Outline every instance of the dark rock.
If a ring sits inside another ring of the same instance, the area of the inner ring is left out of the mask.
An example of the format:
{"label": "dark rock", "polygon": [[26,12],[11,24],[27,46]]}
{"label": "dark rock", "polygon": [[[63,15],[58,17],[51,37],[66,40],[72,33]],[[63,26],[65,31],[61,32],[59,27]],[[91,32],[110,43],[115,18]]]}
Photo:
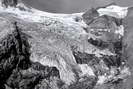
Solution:
{"label": "dark rock", "polygon": [[35,88],[36,89],[64,89],[62,88],[64,84],[61,80],[56,77],[50,77],[49,81],[48,79],[44,79],[40,82],[39,83]]}
{"label": "dark rock", "polygon": [[73,51],[73,54],[75,58],[77,63],[80,64],[86,64],[90,62],[95,56],[96,55],[92,54],[82,53],[78,51],[79,52]]}
{"label": "dark rock", "polygon": [[[15,24],[15,27],[16,27],[14,31],[10,34],[8,35],[0,41],[1,46],[0,47],[0,80],[1,84],[6,82],[6,81],[9,77],[11,74],[14,68],[15,69],[17,67],[23,69],[29,68],[27,67],[30,65],[29,54],[30,56],[29,49],[30,48],[26,38],[24,35],[24,34],[21,33],[19,27],[18,29]],[[21,38],[22,37],[24,38]]]}
{"label": "dark rock", "polygon": [[88,42],[95,46],[103,49],[108,47],[109,45],[110,44],[99,39],[95,40],[93,38],[89,38],[91,39],[88,39]]}
{"label": "dark rock", "polygon": [[121,55],[122,53],[123,46],[122,43],[122,37],[121,39],[113,43],[114,47],[114,49],[115,53]]}
{"label": "dark rock", "polygon": [[0,79],[1,89],[5,89],[5,84],[6,84],[10,87],[14,89],[16,88],[19,89],[34,89],[35,86],[43,79],[48,79],[53,76],[55,76],[59,79],[60,79],[59,72],[56,67],[52,67],[44,66],[39,63],[34,63],[30,61],[30,46],[28,42],[28,38],[27,35],[21,32],[21,29],[18,28],[16,22],[14,25],[15,29],[14,27],[15,30],[0,41],[1,46],[0,47]]}
{"label": "dark rock", "polygon": [[104,29],[102,28],[106,29],[110,27],[108,26],[113,22],[118,26],[122,25],[122,19],[117,18],[110,16],[105,15],[101,16],[99,16],[99,13],[97,11],[98,8],[93,8],[89,10],[82,15],[83,19],[83,20],[85,23],[93,28]]}
{"label": "dark rock", "polygon": [[90,78],[86,77],[84,78],[83,78],[78,82],[68,87],[70,88],[67,89],[93,89],[96,84],[97,80],[97,78],[95,77],[88,77]]}
{"label": "dark rock", "polygon": [[88,25],[94,21],[99,15],[97,11],[95,11],[97,10],[93,8],[89,10],[82,15],[84,22]]}
{"label": "dark rock", "polygon": [[106,65],[110,68],[112,66],[120,67],[119,66],[121,65],[122,59],[121,61],[121,56],[117,55],[115,56],[104,56],[102,57]]}
{"label": "dark rock", "polygon": [[[87,40],[89,41],[88,42],[97,47],[101,49],[108,48],[109,49],[117,55],[115,56],[103,56],[103,58],[105,62],[105,64],[106,62],[109,67],[109,65],[112,66],[120,66],[122,61],[125,61],[121,59],[123,58],[121,58],[122,56],[122,39],[119,40],[115,42],[109,43],[103,41],[99,39],[98,40],[94,40],[91,38]],[[111,45],[113,46],[110,46]]]}
{"label": "dark rock", "polygon": [[112,23],[113,23],[117,24],[115,25],[118,26],[122,25],[122,19],[120,19],[113,17],[105,15],[97,17],[97,19],[96,19],[91,23],[89,25],[90,27],[94,29],[94,28],[99,29],[108,29],[113,28],[112,25],[113,27]]}
{"label": "dark rock", "polygon": [[[116,49],[116,47],[114,47],[119,44],[117,43],[120,43],[121,38],[119,38],[119,35],[115,33],[116,29],[118,29],[118,26],[122,25],[122,21],[124,20],[113,17],[105,15],[101,16],[99,16],[90,23],[89,24],[88,28],[84,30],[87,32],[95,36],[95,39],[91,38],[88,39],[88,42],[97,47],[101,49],[105,49],[106,48],[110,49],[111,52],[117,51],[115,50],[118,48],[118,45]],[[91,29],[93,30],[90,30]]]}
{"label": "dark rock", "polygon": [[44,79],[50,80],[49,79],[51,78],[49,77],[54,77],[54,76],[58,78],[59,80],[59,71],[54,67],[42,66],[42,65],[38,63],[34,63],[26,70],[19,70],[15,69],[10,77],[7,82],[8,86],[12,87],[14,89],[14,88],[21,89],[33,89]]}
{"label": "dark rock", "polygon": [[10,6],[16,7],[17,3],[18,5],[18,0],[2,0],[2,4],[7,7]]}

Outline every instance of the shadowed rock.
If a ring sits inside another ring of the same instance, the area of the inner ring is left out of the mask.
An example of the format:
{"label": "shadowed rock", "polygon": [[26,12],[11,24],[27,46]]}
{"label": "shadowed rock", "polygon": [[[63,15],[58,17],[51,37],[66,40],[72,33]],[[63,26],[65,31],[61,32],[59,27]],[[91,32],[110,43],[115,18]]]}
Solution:
{"label": "shadowed rock", "polygon": [[1,85],[4,84],[11,74],[13,70],[13,69],[18,68],[23,69],[27,69],[30,64],[29,55],[30,57],[29,49],[30,47],[28,43],[27,44],[27,40],[23,33],[21,33],[20,29],[16,27],[16,25],[14,25],[15,27],[13,32],[12,30],[12,33],[7,33],[9,34],[5,37],[1,39],[0,44],[1,42],[0,51],[0,73]]}
{"label": "shadowed rock", "polygon": [[16,7],[17,3],[18,5],[18,0],[2,0],[2,4],[6,7],[13,6],[11,7]]}
{"label": "shadowed rock", "polygon": [[13,27],[14,30],[10,33],[7,33],[9,34],[2,38],[1,37],[0,45],[1,43],[0,50],[0,79],[1,89],[5,89],[4,86],[6,84],[12,88],[23,89],[33,89],[39,82],[42,79],[51,78],[49,77],[56,76],[58,78],[60,78],[58,70],[54,67],[43,66],[39,63],[32,63],[30,59],[30,46],[28,42],[28,38],[26,34],[22,33],[20,29],[18,28],[16,22]]}
{"label": "shadowed rock", "polygon": [[73,54],[75,58],[77,63],[80,64],[87,64],[88,63],[92,60],[94,60],[92,59],[96,56],[92,54],[83,53],[79,52],[73,52]]}

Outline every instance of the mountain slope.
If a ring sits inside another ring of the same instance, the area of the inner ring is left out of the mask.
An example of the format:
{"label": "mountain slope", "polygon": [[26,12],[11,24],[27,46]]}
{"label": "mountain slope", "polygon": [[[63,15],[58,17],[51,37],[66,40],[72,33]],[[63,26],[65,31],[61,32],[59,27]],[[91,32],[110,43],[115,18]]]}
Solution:
{"label": "mountain slope", "polygon": [[0,49],[1,50],[0,57],[0,77],[1,89],[5,89],[5,85],[13,89],[76,89],[120,89],[124,88],[123,86],[126,79],[130,74],[130,72],[125,60],[122,57],[122,39],[124,35],[124,29],[123,20],[127,15],[128,11],[128,7],[122,7],[115,5],[110,5],[105,7],[101,7],[88,10],[87,12],[70,14],[56,14],[40,11],[33,8],[25,6],[21,1],[11,0],[2,0],[6,2],[1,2],[0,11],[0,44],[1,42]]}

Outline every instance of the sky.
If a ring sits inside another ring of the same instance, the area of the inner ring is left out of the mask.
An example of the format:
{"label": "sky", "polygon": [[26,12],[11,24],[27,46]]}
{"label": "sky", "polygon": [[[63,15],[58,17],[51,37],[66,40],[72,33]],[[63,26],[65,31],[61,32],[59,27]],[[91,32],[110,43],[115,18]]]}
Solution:
{"label": "sky", "polygon": [[26,4],[31,6],[37,9],[38,9],[49,12],[58,13],[76,13],[84,11],[92,7],[105,5],[112,2],[116,2],[118,5],[123,6],[133,6],[133,0],[23,0]]}

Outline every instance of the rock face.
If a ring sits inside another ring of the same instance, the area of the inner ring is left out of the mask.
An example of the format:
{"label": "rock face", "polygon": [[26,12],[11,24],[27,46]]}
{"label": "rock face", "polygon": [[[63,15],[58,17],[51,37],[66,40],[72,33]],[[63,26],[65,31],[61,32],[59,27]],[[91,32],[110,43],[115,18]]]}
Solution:
{"label": "rock face", "polygon": [[11,6],[16,7],[17,3],[18,5],[18,0],[2,0],[2,4],[6,6],[6,7]]}
{"label": "rock face", "polygon": [[[128,15],[126,15],[128,9],[130,8],[115,6],[117,5],[110,5],[110,6],[93,9],[91,9],[84,13],[66,14],[56,14],[44,12],[37,10],[33,8],[29,8],[20,2],[17,4],[17,1],[13,0],[2,1],[8,5],[6,7],[0,6],[0,85],[1,83],[0,89],[9,89],[7,88],[16,89],[130,89],[123,86],[128,84],[126,80],[128,81],[131,73],[129,67],[126,65],[128,64],[125,52],[128,54],[131,43],[128,48],[123,47],[123,44],[130,43],[126,40],[131,37],[129,35],[125,36],[124,33],[124,22],[127,21]],[[114,8],[119,10],[112,12]],[[16,3],[13,5],[8,3]]]}

